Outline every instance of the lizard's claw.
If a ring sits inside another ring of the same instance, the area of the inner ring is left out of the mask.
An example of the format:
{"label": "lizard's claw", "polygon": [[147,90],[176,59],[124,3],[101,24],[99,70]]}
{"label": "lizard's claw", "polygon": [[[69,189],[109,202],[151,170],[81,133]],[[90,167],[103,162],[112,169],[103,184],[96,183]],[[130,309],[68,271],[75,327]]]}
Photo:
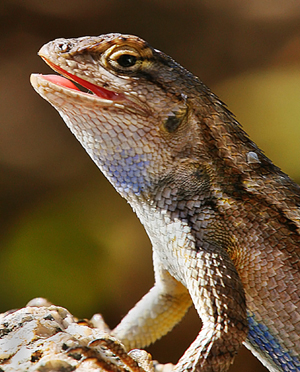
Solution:
{"label": "lizard's claw", "polygon": [[154,372],[173,372],[174,370],[175,365],[171,363],[163,364],[162,364],[157,361],[153,361]]}
{"label": "lizard's claw", "polygon": [[111,332],[111,330],[104,320],[104,319],[101,314],[97,313],[98,314],[94,314],[90,320],[90,321],[93,326],[94,327],[102,331],[106,332],[110,334]]}

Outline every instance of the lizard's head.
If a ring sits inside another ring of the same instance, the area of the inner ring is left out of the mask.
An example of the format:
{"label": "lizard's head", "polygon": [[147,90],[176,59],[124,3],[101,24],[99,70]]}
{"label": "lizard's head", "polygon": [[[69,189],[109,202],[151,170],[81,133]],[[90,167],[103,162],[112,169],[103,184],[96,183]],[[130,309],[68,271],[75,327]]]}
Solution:
{"label": "lizard's head", "polygon": [[[115,34],[110,34],[97,37],[84,37],[76,39],[57,39],[43,46],[39,54],[51,68],[63,76],[32,74],[31,82],[36,91],[56,108],[72,131],[93,159],[122,195],[131,191],[136,194],[148,189],[152,185],[159,182],[162,177],[178,166],[178,158],[193,157],[196,140],[195,121],[192,114],[192,100],[195,85],[201,87],[201,82],[166,55],[154,49],[141,39],[134,36]],[[79,90],[70,80],[86,88],[86,91]]]}

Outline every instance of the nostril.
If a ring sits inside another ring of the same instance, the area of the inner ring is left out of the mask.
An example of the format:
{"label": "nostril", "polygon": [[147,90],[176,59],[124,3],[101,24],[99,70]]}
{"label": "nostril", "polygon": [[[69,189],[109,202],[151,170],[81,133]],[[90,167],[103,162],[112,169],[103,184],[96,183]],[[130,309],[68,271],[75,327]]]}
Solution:
{"label": "nostril", "polygon": [[58,48],[59,48],[61,52],[66,53],[70,51],[72,47],[72,45],[68,42],[63,42],[58,44]]}

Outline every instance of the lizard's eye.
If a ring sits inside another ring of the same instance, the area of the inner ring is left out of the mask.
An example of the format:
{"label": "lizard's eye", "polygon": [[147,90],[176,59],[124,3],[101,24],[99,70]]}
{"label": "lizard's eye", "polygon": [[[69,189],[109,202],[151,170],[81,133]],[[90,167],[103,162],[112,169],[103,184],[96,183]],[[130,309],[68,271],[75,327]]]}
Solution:
{"label": "lizard's eye", "polygon": [[122,54],[117,60],[117,61],[121,67],[130,67],[134,66],[137,60],[138,59],[134,56],[129,54]]}
{"label": "lizard's eye", "polygon": [[122,72],[126,74],[135,72],[139,69],[142,63],[142,59],[137,50],[130,47],[122,48],[118,48],[114,47],[111,49],[106,51],[102,57],[102,60],[105,66],[109,67],[118,72]]}

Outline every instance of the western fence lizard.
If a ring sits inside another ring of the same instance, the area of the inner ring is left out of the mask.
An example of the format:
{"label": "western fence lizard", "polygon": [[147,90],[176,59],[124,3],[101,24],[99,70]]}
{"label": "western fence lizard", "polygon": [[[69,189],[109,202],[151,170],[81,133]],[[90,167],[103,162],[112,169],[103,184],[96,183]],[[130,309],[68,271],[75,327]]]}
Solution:
{"label": "western fence lizard", "polygon": [[55,71],[87,88],[90,92],[83,92],[67,79],[52,75],[31,75],[31,82],[38,93],[56,108],[66,123],[97,165],[120,194],[128,201],[146,229],[153,246],[155,285],[127,315],[112,332],[129,349],[147,346],[171,330],[181,319],[193,302],[203,323],[199,335],[174,367],[175,371],[227,371],[243,342],[270,371],[300,371],[300,187],[270,161],[250,139],[226,107],[200,80],[162,52],[152,48],[147,42],[135,36],[116,34],[74,39],[57,39],[43,46],[38,53]]}

